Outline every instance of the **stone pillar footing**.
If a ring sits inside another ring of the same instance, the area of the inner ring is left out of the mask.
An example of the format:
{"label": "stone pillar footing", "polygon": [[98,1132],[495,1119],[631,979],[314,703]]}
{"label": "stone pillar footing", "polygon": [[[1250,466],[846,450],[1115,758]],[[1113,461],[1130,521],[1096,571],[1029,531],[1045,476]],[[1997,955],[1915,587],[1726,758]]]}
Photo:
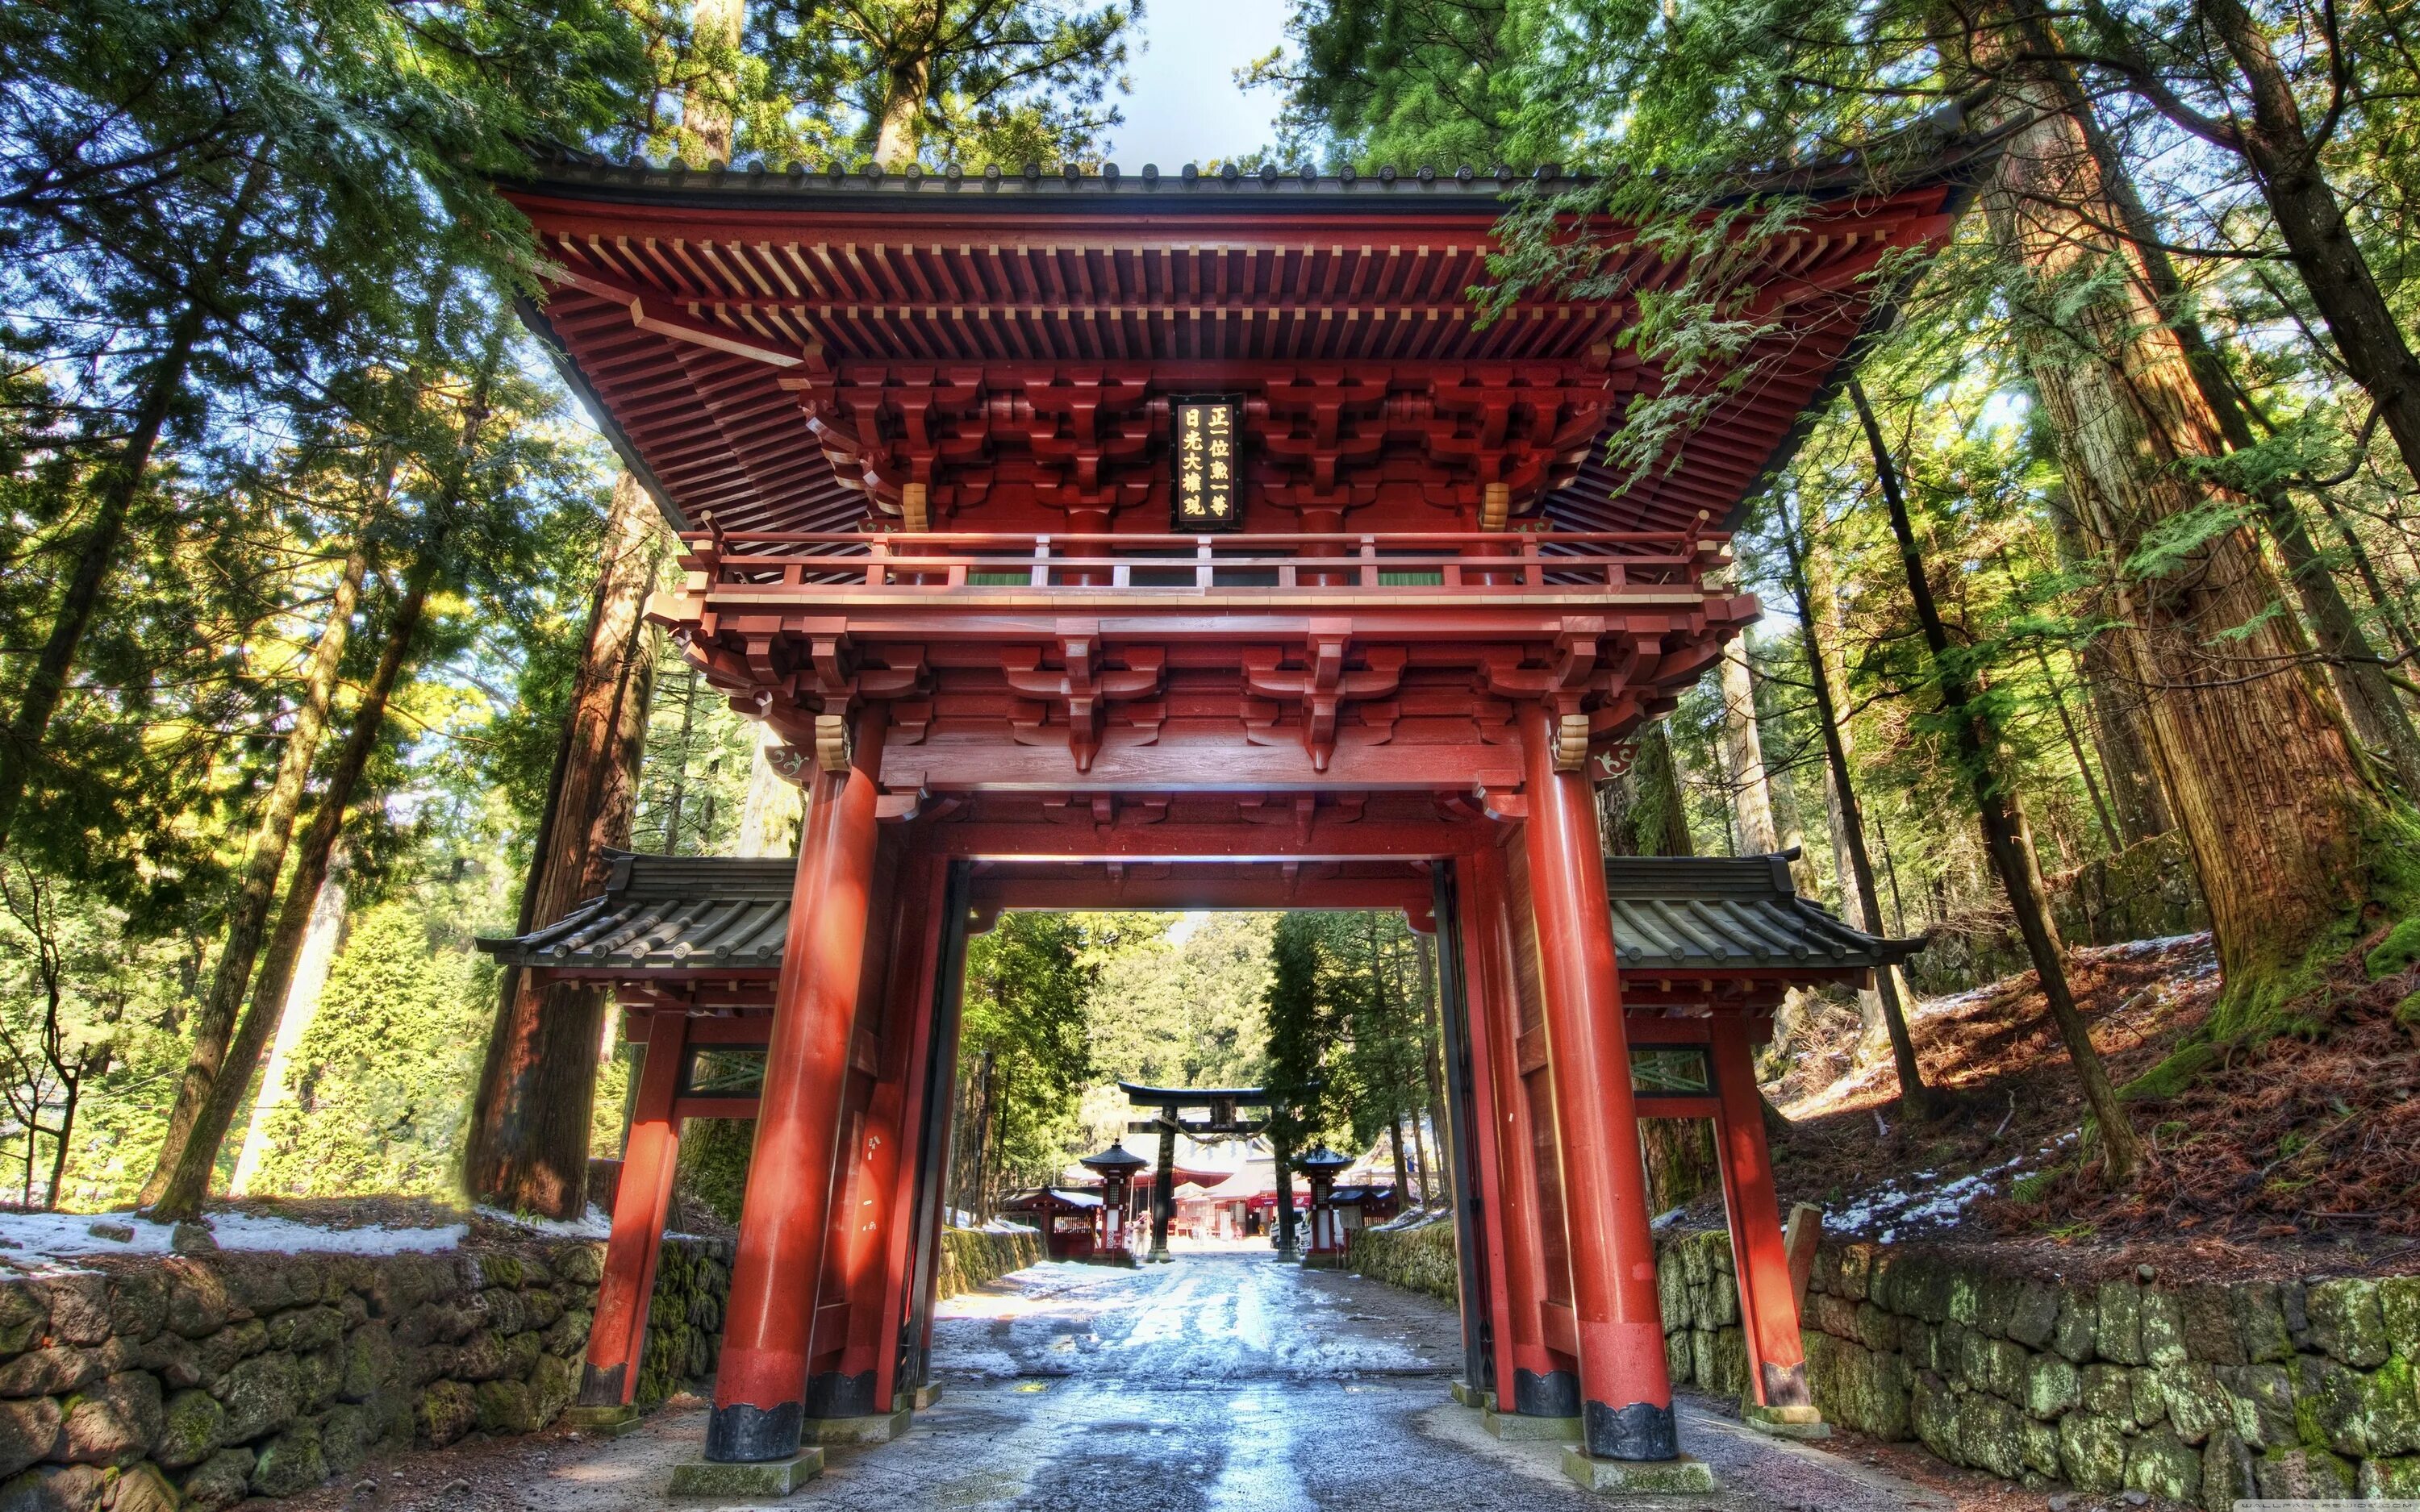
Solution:
{"label": "stone pillar footing", "polygon": [[1810,1405],[1773,1407],[1745,1402],[1743,1406],[1743,1420],[1747,1427],[1775,1437],[1805,1441],[1826,1440],[1832,1435],[1817,1409]]}
{"label": "stone pillar footing", "polygon": [[675,1466],[666,1491],[674,1497],[736,1500],[788,1496],[822,1473],[824,1466],[823,1449],[810,1445],[789,1459],[746,1462],[692,1461]]}
{"label": "stone pillar footing", "polygon": [[893,1398],[893,1412],[927,1410],[941,1399],[944,1390],[939,1382],[930,1382],[921,1386],[895,1392]]}
{"label": "stone pillar footing", "polygon": [[1496,1405],[1495,1392],[1458,1381],[1450,1382],[1450,1393],[1457,1403],[1467,1408],[1494,1412]]}
{"label": "stone pillar footing", "polygon": [[805,1436],[814,1443],[824,1445],[878,1443],[891,1442],[906,1433],[912,1417],[912,1411],[896,1407],[892,1412],[845,1417],[810,1417],[804,1420]]}
{"label": "stone pillar footing", "polygon": [[1493,1436],[1505,1441],[1556,1441],[1577,1443],[1584,1434],[1580,1417],[1555,1417],[1498,1412],[1492,1403],[1483,1409],[1483,1427]]}
{"label": "stone pillar footing", "polygon": [[565,1427],[591,1436],[620,1437],[642,1427],[643,1415],[640,1409],[633,1405],[621,1404],[601,1406],[573,1406],[564,1411],[559,1421]]}
{"label": "stone pillar footing", "polygon": [[1664,1460],[1625,1460],[1590,1457],[1575,1445],[1565,1449],[1560,1461],[1565,1474],[1585,1489],[1600,1494],[1702,1494],[1715,1491],[1718,1486],[1708,1465],[1686,1454]]}

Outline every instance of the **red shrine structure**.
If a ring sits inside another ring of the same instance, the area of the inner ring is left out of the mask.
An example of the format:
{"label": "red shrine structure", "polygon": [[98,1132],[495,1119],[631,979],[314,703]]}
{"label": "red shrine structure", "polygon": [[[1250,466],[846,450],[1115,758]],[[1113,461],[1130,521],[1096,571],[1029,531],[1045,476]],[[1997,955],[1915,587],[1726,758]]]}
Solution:
{"label": "red shrine structure", "polygon": [[1666,394],[1668,377],[1624,344],[1640,299],[1683,272],[1609,225],[1603,299],[1534,292],[1483,323],[1473,309],[1512,175],[1364,175],[685,171],[568,162],[507,193],[534,224],[551,291],[528,316],[682,534],[684,580],[650,609],[737,710],[770,723],[809,804],[797,862],[621,856],[611,890],[553,925],[491,948],[530,969],[613,984],[646,1051],[582,1401],[629,1401],[681,1119],[748,1112],[757,1121],[706,1459],[797,1467],[806,1444],[914,1404],[925,1384],[964,941],[1005,908],[1388,908],[1436,935],[1445,967],[1467,1388],[1510,1414],[1565,1418],[1594,1466],[1678,1458],[1637,1130],[1642,1114],[1716,1119],[1757,1410],[1812,1415],[1749,1057],[1789,985],[1859,980],[1894,951],[1797,898],[1781,860],[1606,861],[1592,791],[1758,609],[1723,579],[1729,526],[1888,313],[1884,259],[1942,242],[1973,175],[1956,149],[1886,190],[1852,163],[1796,176],[1810,207],[1792,232],[1743,248],[1773,332],[1656,469],[1621,487],[1602,451],[1629,405]]}

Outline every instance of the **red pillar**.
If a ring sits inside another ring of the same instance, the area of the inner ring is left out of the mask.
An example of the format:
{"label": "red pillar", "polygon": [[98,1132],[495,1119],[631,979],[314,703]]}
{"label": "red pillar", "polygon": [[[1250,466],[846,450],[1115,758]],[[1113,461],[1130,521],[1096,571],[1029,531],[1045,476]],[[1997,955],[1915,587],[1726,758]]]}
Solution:
{"label": "red pillar", "polygon": [[707,1428],[706,1460],[747,1462],[790,1459],[799,1449],[806,1369],[825,1253],[842,1103],[861,979],[876,841],[876,771],[885,720],[878,707],[857,717],[853,764],[842,774],[817,771],[810,791],[732,1283],[714,1409]]}
{"label": "red pillar", "polygon": [[921,909],[916,927],[902,927],[898,939],[916,953],[912,965],[905,965],[906,996],[893,1004],[892,1032],[900,1051],[900,1101],[890,1166],[891,1186],[884,1224],[882,1317],[890,1342],[876,1363],[876,1398],[887,1408],[900,1392],[898,1340],[906,1336],[914,1316],[913,1283],[920,1148],[908,1148],[919,1136],[928,1118],[925,1102],[930,1082],[937,999],[947,918],[948,864],[942,857],[920,852],[908,862],[900,885],[903,905]]}
{"label": "red pillar", "polygon": [[1758,1405],[1775,1409],[1810,1406],[1799,1323],[1754,1072],[1746,1021],[1719,1016],[1710,1022],[1712,1068],[1720,1106],[1717,1144],[1753,1393]]}
{"label": "red pillar", "polygon": [[679,1136],[672,1108],[685,1054],[687,1019],[683,1014],[659,1012],[651,1016],[631,1127],[626,1143],[605,1261],[578,1402],[582,1407],[629,1406],[633,1399],[644,1351],[650,1300],[674,1184]]}
{"label": "red pillar", "polygon": [[1678,1454],[1635,1105],[1592,790],[1582,773],[1555,770],[1555,728],[1544,704],[1531,701],[1520,708],[1528,809],[1526,838],[1544,994],[1580,1367],[1584,1450],[1593,1457],[1630,1460],[1668,1460]]}
{"label": "red pillar", "polygon": [[1466,880],[1460,909],[1474,1078],[1484,1089],[1475,1107],[1481,1150],[1477,1164],[1485,1179],[1481,1211],[1487,1217],[1490,1266],[1497,1276],[1497,1394],[1499,1412],[1551,1417],[1577,1416],[1575,1375],[1570,1359],[1551,1350],[1544,1340],[1541,1313],[1546,1291],[1540,1199],[1527,1098],[1519,1079],[1517,997],[1508,929],[1506,863],[1502,853],[1490,844],[1465,858]]}

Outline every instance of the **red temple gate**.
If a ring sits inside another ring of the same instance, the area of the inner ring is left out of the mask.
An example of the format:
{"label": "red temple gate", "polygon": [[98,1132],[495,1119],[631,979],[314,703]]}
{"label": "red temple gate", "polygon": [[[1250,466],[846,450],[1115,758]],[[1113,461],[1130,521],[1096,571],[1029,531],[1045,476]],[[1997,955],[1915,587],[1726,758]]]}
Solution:
{"label": "red temple gate", "polygon": [[[810,796],[798,863],[628,857],[608,896],[499,951],[533,968],[615,982],[647,1052],[582,1402],[629,1402],[679,1119],[745,1105],[758,1122],[706,1458],[790,1464],[804,1441],[894,1421],[924,1386],[964,935],[1005,907],[1395,907],[1438,935],[1446,962],[1468,1388],[1519,1417],[1562,1418],[1596,1461],[1670,1461],[1677,1454],[1637,1133],[1640,1114],[1716,1118],[1758,1409],[1776,1420],[1811,1416],[1748,1055],[1788,984],[1859,978],[1890,950],[1796,899],[1779,861],[1604,862],[1592,787],[1757,610],[1717,582],[1729,521],[1880,316],[1869,274],[1888,250],[1937,243],[1956,208],[1951,173],[1886,194],[1815,178],[1801,230],[1753,251],[1788,328],[1657,472],[1620,491],[1595,458],[1626,404],[1664,381],[1618,345],[1636,301],[1525,300],[1481,328],[1461,295],[1481,278],[1500,196],[1486,180],[698,174],[574,164],[513,194],[535,223],[555,288],[537,322],[626,455],[686,531],[685,584],[651,610],[738,709],[771,722]],[[719,1046],[762,1047],[753,1093],[716,1092]],[[1625,250],[1635,287],[1670,282],[1678,270]]]}

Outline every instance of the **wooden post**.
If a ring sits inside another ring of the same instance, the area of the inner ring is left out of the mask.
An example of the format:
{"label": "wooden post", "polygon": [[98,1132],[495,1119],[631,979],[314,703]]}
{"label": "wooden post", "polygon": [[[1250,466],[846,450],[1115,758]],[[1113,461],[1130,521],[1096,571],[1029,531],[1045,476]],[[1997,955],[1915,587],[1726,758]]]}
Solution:
{"label": "wooden post", "polygon": [[1582,772],[1557,770],[1557,728],[1544,703],[1532,701],[1520,707],[1528,811],[1525,836],[1533,898],[1559,1154],[1566,1181],[1564,1199],[1581,1387],[1582,1447],[1593,1458],[1664,1461],[1679,1455],[1665,1354],[1655,1263],[1593,795]]}
{"label": "wooden post", "polygon": [[[928,1119],[938,1001],[941,987],[947,941],[948,866],[939,856],[919,853],[908,865],[899,894],[908,905],[923,909],[916,928],[900,930],[899,940],[913,943],[917,958],[906,968],[904,998],[893,1003],[893,1032],[901,1045],[901,1103],[893,1143],[900,1146],[924,1130]],[[890,1345],[908,1334],[913,1316],[919,1187],[923,1140],[915,1152],[894,1149],[882,1242],[884,1289],[880,1314],[887,1333],[876,1367],[876,1398],[880,1403],[896,1403],[902,1392],[922,1382],[901,1381],[902,1351]]]}
{"label": "wooden post", "polygon": [[644,1351],[651,1295],[672,1195],[679,1143],[679,1124],[673,1112],[686,1050],[687,1017],[675,1011],[650,1015],[635,1110],[624,1153],[605,1260],[577,1405],[588,1408],[626,1407],[632,1403]]}
{"label": "wooden post", "polygon": [[1497,1277],[1497,1376],[1499,1411],[1536,1417],[1578,1417],[1576,1362],[1546,1345],[1540,1312],[1546,1292],[1540,1200],[1527,1094],[1520,1080],[1516,996],[1507,908],[1506,861],[1501,852],[1489,844],[1466,857],[1467,885],[1458,911],[1465,955],[1474,1073],[1482,1085],[1478,1165],[1482,1180],[1482,1211],[1489,1215],[1490,1265]]}
{"label": "wooden post", "polygon": [[706,1459],[718,1463],[792,1459],[799,1449],[806,1369],[825,1255],[839,1124],[861,978],[876,840],[876,779],[885,720],[878,707],[859,716],[854,753],[845,770],[818,770],[811,789],[743,1211],[713,1412],[707,1427]]}
{"label": "wooden post", "polygon": [[1811,1409],[1798,1324],[1748,1038],[1748,1024],[1737,1016],[1718,1016],[1709,1023],[1712,1067],[1720,1109],[1717,1142],[1749,1369],[1749,1396],[1753,1405],[1772,1409]]}
{"label": "wooden post", "polygon": [[1153,1262],[1167,1262],[1171,1258],[1168,1246],[1169,1228],[1174,1212],[1173,1183],[1174,1141],[1176,1132],[1175,1108],[1163,1109],[1158,1123],[1159,1139],[1152,1200],[1152,1243],[1147,1258]]}
{"label": "wooden post", "polygon": [[1798,1203],[1792,1209],[1785,1227],[1784,1244],[1788,1258],[1793,1304],[1803,1319],[1806,1307],[1806,1299],[1823,1236],[1823,1212],[1811,1204]]}

